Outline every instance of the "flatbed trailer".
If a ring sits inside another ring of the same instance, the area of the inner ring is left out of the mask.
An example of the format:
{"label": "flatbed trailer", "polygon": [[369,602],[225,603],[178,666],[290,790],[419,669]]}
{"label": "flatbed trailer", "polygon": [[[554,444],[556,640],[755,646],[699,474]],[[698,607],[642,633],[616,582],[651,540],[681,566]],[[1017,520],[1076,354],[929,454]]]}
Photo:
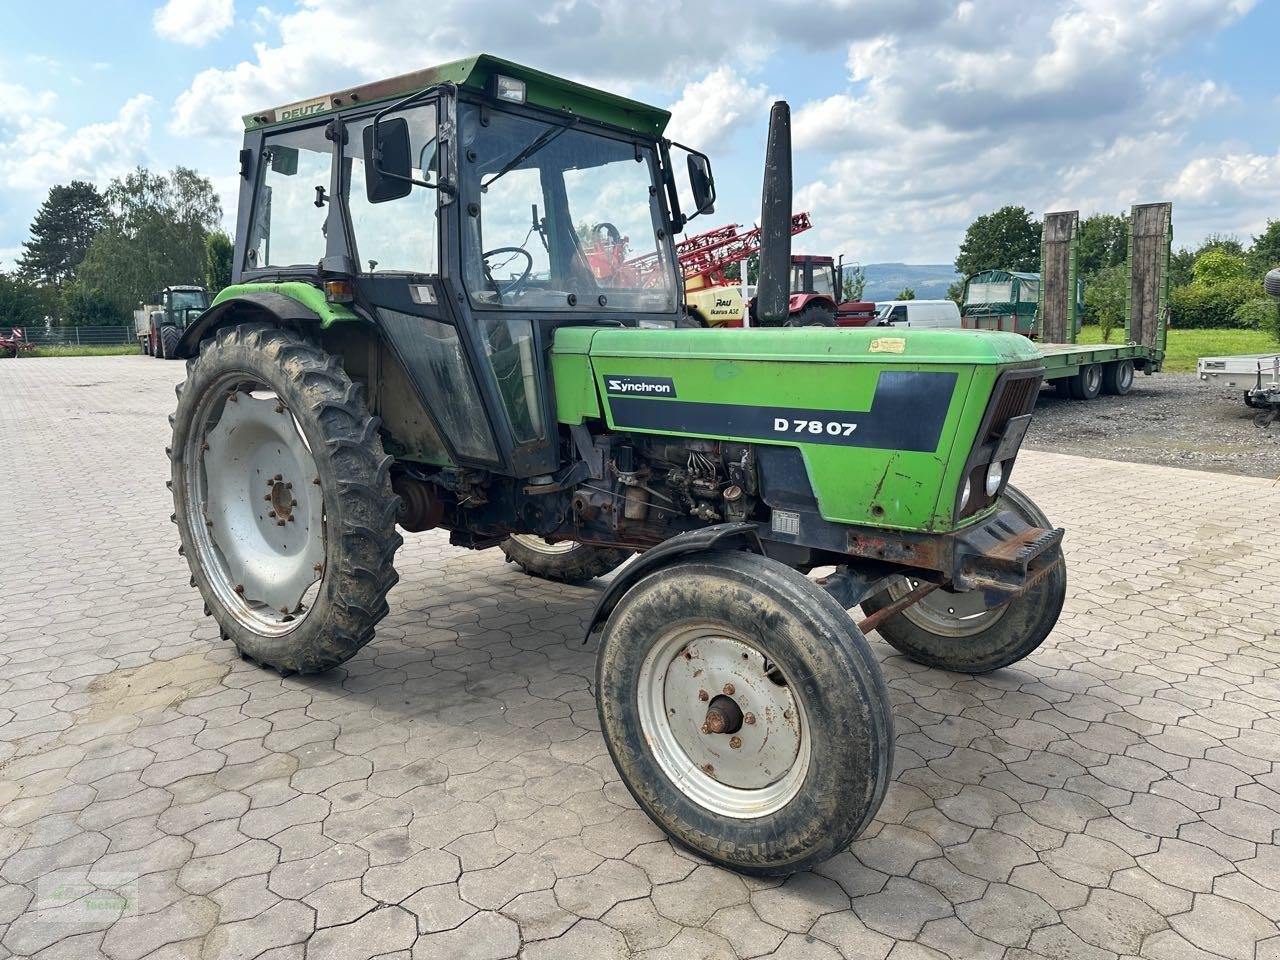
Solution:
{"label": "flatbed trailer", "polygon": [[1078,241],[1078,211],[1046,214],[1042,242],[1040,302],[1033,335],[1045,366],[1044,380],[1079,399],[1091,399],[1102,393],[1122,395],[1130,391],[1137,371],[1150,375],[1160,371],[1165,356],[1169,318],[1169,289],[1168,268],[1172,237],[1171,203],[1136,204],[1132,207],[1128,248],[1129,289],[1126,301],[1124,342],[1116,345],[1076,343],[1078,298],[1076,294],[1076,248]]}

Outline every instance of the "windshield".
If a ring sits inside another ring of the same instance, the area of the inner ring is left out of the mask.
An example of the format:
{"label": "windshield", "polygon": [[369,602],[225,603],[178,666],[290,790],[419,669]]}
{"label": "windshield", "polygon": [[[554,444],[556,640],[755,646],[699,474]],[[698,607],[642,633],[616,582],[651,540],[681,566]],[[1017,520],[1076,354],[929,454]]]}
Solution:
{"label": "windshield", "polygon": [[462,103],[460,110],[464,236],[464,279],[474,306],[526,310],[562,310],[583,307],[671,313],[677,305],[674,278],[665,243],[658,240],[662,226],[654,152],[649,145],[610,138],[568,118],[562,122],[546,122],[486,108],[485,124],[476,105]]}
{"label": "windshield", "polygon": [[192,309],[204,310],[207,306],[206,295],[203,291],[171,291],[171,305],[173,309],[178,311]]}

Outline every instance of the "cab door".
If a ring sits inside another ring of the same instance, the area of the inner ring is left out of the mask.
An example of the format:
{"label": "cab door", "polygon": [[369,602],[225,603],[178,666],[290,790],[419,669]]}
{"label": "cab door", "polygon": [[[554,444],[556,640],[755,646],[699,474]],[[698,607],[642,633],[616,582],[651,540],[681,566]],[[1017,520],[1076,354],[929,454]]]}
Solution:
{"label": "cab door", "polygon": [[[449,298],[443,276],[441,227],[445,196],[439,190],[416,185],[397,198],[372,202],[366,185],[364,148],[365,132],[373,122],[373,113],[345,119],[341,177],[350,258],[357,272],[355,287],[357,302],[375,318],[384,339],[405,370],[454,463],[505,472],[508,466],[500,433],[483,396],[480,361],[471,338]],[[439,102],[432,98],[383,119],[403,118],[408,123],[413,179],[438,184],[441,149]]]}

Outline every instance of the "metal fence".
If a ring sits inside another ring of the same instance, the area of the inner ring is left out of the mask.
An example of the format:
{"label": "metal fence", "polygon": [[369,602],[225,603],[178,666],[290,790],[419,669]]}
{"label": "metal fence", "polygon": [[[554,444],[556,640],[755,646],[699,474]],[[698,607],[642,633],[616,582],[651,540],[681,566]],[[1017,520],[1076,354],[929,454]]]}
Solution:
{"label": "metal fence", "polygon": [[23,339],[27,342],[41,346],[49,345],[102,346],[136,344],[135,332],[131,326],[79,326],[75,327],[29,327],[9,328],[21,330]]}

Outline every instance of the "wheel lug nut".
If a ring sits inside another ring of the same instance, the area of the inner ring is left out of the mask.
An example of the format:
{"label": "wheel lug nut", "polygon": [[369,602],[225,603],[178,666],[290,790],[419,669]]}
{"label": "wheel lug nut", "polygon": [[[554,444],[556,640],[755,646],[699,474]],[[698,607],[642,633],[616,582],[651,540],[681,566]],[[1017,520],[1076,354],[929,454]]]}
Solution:
{"label": "wheel lug nut", "polygon": [[705,773],[709,775],[714,775],[714,766],[709,763],[702,765],[701,769]]}
{"label": "wheel lug nut", "polygon": [[755,725],[756,719],[754,713],[747,713],[744,717],[744,723],[751,725]]}
{"label": "wheel lug nut", "polygon": [[323,566],[320,562],[313,565],[313,570],[318,573],[323,571]]}
{"label": "wheel lug nut", "polygon": [[279,518],[276,522],[276,525],[281,527],[285,526],[285,521],[283,520],[279,520]]}
{"label": "wheel lug nut", "polygon": [[266,494],[268,495],[264,495],[263,500],[266,502],[270,502],[272,498],[270,494]]}
{"label": "wheel lug nut", "polygon": [[709,735],[711,731],[708,723],[704,722],[701,727],[701,732],[705,735]]}
{"label": "wheel lug nut", "polygon": [[292,515],[291,515],[287,518],[289,522],[295,522],[296,518]]}
{"label": "wheel lug nut", "polygon": [[723,688],[723,693],[726,695],[731,696],[735,693],[735,688],[734,684],[730,683],[726,683]]}
{"label": "wheel lug nut", "polygon": [[276,517],[276,513],[273,509],[272,511],[269,511],[269,515],[272,519]]}
{"label": "wheel lug nut", "polygon": [[235,590],[236,594],[240,595],[244,594],[245,590],[244,586],[239,584],[235,586]]}
{"label": "wheel lug nut", "polygon": [[282,475],[280,474],[276,474],[275,476],[274,474],[273,482],[278,482],[282,480]]}
{"label": "wheel lug nut", "polygon": [[704,702],[709,700],[709,696],[708,692],[704,689],[700,689],[698,695],[699,700]]}
{"label": "wheel lug nut", "polygon": [[729,744],[732,749],[738,749],[742,746],[742,742],[741,738],[735,735],[730,738]]}
{"label": "wheel lug nut", "polygon": [[285,485],[286,489],[292,489],[292,483],[290,482],[286,482]]}

